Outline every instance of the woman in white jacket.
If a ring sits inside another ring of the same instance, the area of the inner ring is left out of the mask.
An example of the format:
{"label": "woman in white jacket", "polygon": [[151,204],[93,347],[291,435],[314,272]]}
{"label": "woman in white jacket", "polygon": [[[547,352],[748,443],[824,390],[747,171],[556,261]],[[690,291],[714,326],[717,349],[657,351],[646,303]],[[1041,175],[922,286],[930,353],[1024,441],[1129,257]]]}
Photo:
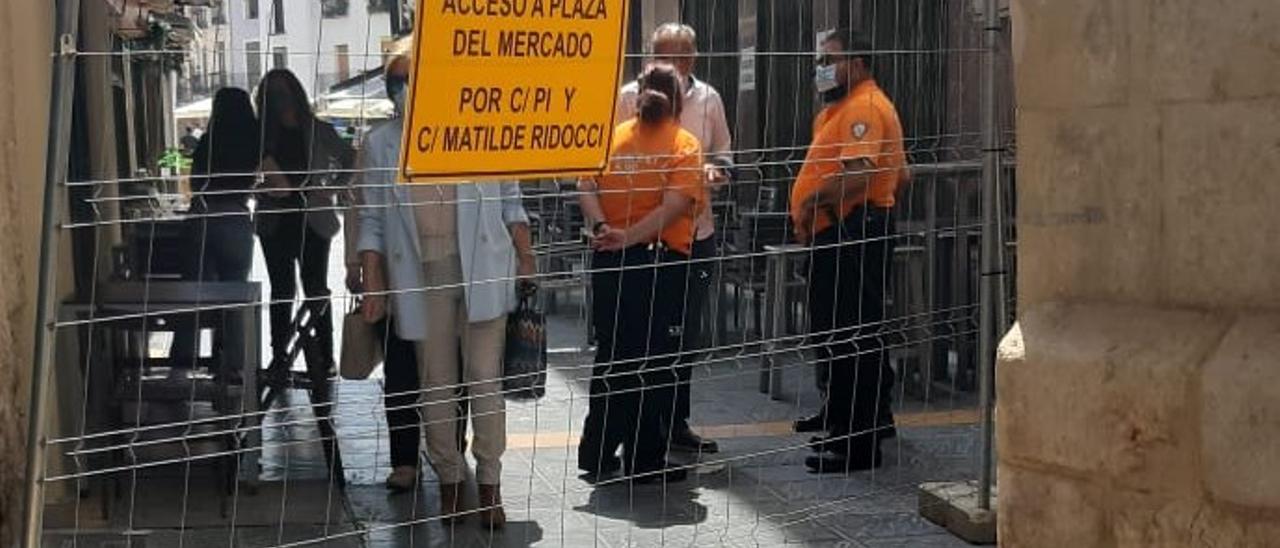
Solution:
{"label": "woman in white jacket", "polygon": [[[522,206],[519,186],[516,182],[456,183],[426,185],[395,184],[404,118],[398,117],[370,131],[363,149],[363,203],[358,216],[360,225],[359,249],[367,293],[362,306],[366,321],[382,319],[390,305],[399,337],[417,342],[420,377],[422,381],[427,450],[441,483],[442,515],[449,519],[460,515],[460,491],[468,467],[456,439],[456,391],[461,383],[470,394],[480,518],[484,526],[496,528],[506,524],[500,496],[501,457],[507,443],[501,372],[507,314],[516,306],[516,278],[535,274],[527,214]],[[409,62],[403,57],[394,62],[392,70],[407,75]],[[392,97],[403,113],[404,90]],[[459,379],[458,354],[462,354],[463,378]]]}

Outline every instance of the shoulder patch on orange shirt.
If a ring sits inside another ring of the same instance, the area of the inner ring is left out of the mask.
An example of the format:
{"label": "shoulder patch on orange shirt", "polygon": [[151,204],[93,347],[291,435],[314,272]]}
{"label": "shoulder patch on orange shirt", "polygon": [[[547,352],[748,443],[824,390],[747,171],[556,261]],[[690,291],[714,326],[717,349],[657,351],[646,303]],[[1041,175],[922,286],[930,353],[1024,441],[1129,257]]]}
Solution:
{"label": "shoulder patch on orange shirt", "polygon": [[861,121],[857,121],[851,127],[851,133],[854,138],[861,141],[866,135],[869,128],[867,123]]}

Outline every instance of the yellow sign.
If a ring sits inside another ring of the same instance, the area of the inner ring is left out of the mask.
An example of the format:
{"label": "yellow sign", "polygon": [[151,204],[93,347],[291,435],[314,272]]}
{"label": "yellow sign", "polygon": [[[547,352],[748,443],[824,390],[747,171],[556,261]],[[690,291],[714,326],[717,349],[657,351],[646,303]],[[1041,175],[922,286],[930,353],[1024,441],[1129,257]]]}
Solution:
{"label": "yellow sign", "polygon": [[611,140],[627,25],[627,0],[420,0],[417,12],[414,67],[408,100],[400,171],[406,180],[417,182],[449,180],[544,177],[598,174],[605,168]]}

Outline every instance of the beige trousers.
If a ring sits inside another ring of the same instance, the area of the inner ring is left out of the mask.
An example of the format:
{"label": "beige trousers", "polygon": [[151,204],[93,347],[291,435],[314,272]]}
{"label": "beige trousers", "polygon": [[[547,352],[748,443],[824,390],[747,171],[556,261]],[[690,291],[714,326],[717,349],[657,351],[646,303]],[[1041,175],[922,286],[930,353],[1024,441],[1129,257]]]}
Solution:
{"label": "beige trousers", "polygon": [[[460,285],[462,278],[458,257],[454,256],[443,261],[426,263],[428,320],[426,340],[418,344],[419,372],[424,385],[423,402],[427,451],[433,467],[443,483],[459,483],[465,480],[467,463],[458,447],[456,423],[456,405],[460,383],[469,396],[474,438],[470,445],[477,464],[476,473],[477,482],[482,485],[500,485],[502,472],[501,457],[506,448],[506,428],[501,366],[505,342],[506,316],[484,322],[472,323],[468,321],[464,290]],[[462,345],[462,379],[459,378],[459,344]]]}

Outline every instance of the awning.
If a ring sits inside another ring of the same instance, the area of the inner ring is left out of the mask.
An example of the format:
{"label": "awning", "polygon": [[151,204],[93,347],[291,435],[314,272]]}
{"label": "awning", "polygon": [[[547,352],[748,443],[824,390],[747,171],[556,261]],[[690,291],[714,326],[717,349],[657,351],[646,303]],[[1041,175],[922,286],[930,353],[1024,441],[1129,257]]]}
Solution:
{"label": "awning", "polygon": [[328,101],[326,106],[316,115],[321,118],[331,120],[337,119],[358,121],[363,120],[378,120],[391,118],[394,112],[394,106],[391,101],[384,99],[357,99],[341,99]]}
{"label": "awning", "polygon": [[174,118],[178,120],[201,120],[208,119],[210,115],[212,107],[212,98],[205,98],[181,106],[174,110]]}
{"label": "awning", "polygon": [[349,80],[332,87],[330,92],[322,97],[322,101],[332,102],[347,99],[387,99],[384,80],[379,69],[378,73],[369,74],[362,78]]}

